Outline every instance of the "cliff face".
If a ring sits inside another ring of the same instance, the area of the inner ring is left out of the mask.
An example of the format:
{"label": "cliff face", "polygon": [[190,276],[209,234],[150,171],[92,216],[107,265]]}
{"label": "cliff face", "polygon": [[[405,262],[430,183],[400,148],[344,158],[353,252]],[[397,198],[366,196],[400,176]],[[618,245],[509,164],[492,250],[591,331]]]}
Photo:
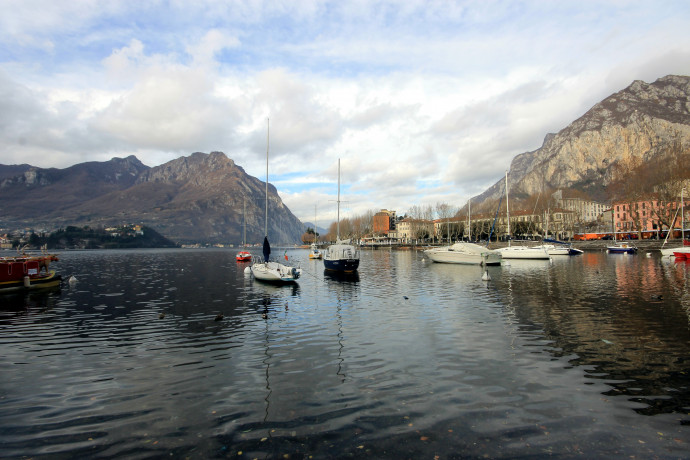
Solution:
{"label": "cliff face", "polygon": [[[123,159],[116,158],[106,163],[85,163],[61,170],[29,167],[21,174],[0,180],[0,209],[3,227],[54,227],[68,225],[108,225],[131,222],[151,226],[167,237],[179,242],[241,243],[246,218],[247,243],[261,243],[264,233],[265,183],[249,175],[221,152],[206,154],[198,152],[188,157],[182,157],[153,168],[143,165],[134,156]],[[269,238],[273,244],[290,244],[298,242],[304,227],[282,202],[275,188],[269,184]]]}
{"label": "cliff face", "polygon": [[[540,149],[518,155],[512,161],[509,176],[510,193],[516,196],[536,194],[549,188],[573,188],[588,192],[595,197],[611,182],[615,165],[630,164],[637,160],[645,162],[665,156],[673,144],[679,146],[686,151],[690,146],[690,76],[666,76],[650,84],[637,80],[628,87],[597,104],[581,117],[556,134],[548,135]],[[500,197],[503,190],[503,184],[500,180],[475,200],[481,201]]]}

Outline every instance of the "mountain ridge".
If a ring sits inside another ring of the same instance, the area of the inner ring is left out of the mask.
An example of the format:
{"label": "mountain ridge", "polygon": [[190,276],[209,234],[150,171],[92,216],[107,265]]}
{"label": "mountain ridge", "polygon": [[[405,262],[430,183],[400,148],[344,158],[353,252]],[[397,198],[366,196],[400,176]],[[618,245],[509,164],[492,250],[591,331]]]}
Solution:
{"label": "mountain ridge", "polygon": [[[558,132],[547,134],[541,147],[536,150],[515,155],[510,165],[509,184],[511,196],[522,197],[537,194],[541,191],[560,188],[580,190],[599,200],[607,199],[603,190],[614,181],[616,169],[638,161],[646,162],[671,154],[673,149],[679,148],[685,155],[690,146],[690,76],[667,75],[650,84],[636,79],[629,86],[597,103],[580,117]],[[503,192],[503,179],[499,179],[496,183],[471,200],[478,204],[499,198]]]}
{"label": "mountain ridge", "polygon": [[[64,169],[17,166],[14,170],[22,173],[0,179],[0,212],[5,226],[56,227],[71,225],[111,225],[126,222],[145,224],[179,243],[203,242],[236,244],[241,242],[244,223],[246,218],[248,241],[262,242],[264,232],[265,182],[249,175],[222,152],[196,152],[154,167],[145,166],[134,156],[115,158],[105,162],[93,162],[81,163]],[[275,187],[269,183],[269,239],[276,244],[298,243],[304,227],[282,202]],[[9,167],[1,167],[0,173],[13,170]],[[243,215],[245,202],[247,207],[247,216]]]}

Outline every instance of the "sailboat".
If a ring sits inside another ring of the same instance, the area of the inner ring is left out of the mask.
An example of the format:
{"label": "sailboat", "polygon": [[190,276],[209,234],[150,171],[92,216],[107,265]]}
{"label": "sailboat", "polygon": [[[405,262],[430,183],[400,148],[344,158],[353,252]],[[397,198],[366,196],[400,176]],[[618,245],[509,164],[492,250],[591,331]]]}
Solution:
{"label": "sailboat", "polygon": [[316,207],[315,205],[314,236],[314,242],[311,244],[309,258],[312,259],[321,259],[323,256],[317,245],[316,218]]}
{"label": "sailboat", "polygon": [[541,245],[533,247],[535,248],[541,248],[547,251],[550,256],[571,256],[583,254],[582,250],[572,247],[573,244],[562,241],[556,239],[548,238],[549,218],[550,210],[547,208],[546,219],[546,227],[544,233],[544,237]]}
{"label": "sailboat", "polygon": [[350,240],[340,240],[339,220],[340,194],[340,158],[338,161],[338,188],[337,211],[337,233],[336,244],[330,245],[327,249],[324,258],[324,265],[326,270],[341,272],[355,272],[358,268],[360,260],[359,252],[354,246],[350,244]]}
{"label": "sailboat", "polygon": [[259,257],[254,258],[251,266],[245,269],[245,274],[248,269],[255,278],[264,281],[283,283],[289,283],[294,282],[300,277],[302,270],[299,268],[292,267],[281,263],[269,260],[271,250],[268,238],[268,165],[269,139],[268,118],[267,120],[267,142],[266,165],[266,175],[265,222],[265,236],[263,244],[263,260]]}
{"label": "sailboat", "polygon": [[[251,261],[251,253],[243,249],[237,253],[236,258],[236,262],[246,262]],[[243,209],[244,222],[243,235],[242,248],[246,248],[246,198],[244,201],[244,211]]]}
{"label": "sailboat", "polygon": [[681,213],[681,240],[682,244],[680,247],[668,248],[663,247],[666,243],[670,234],[673,232],[673,223],[675,223],[678,211],[677,210],[670,228],[662,245],[661,253],[663,257],[670,257],[675,255],[677,258],[682,259],[690,257],[690,246],[686,246],[684,231],[685,224],[684,215],[684,194],[685,188],[681,188],[681,205],[680,209]]}
{"label": "sailboat", "polygon": [[507,247],[497,249],[497,251],[501,253],[502,259],[531,259],[548,260],[551,258],[545,248],[541,247],[511,246],[510,220],[509,207],[509,201],[508,197],[509,193],[508,184],[508,172],[507,170],[505,175],[506,195],[506,205],[507,225],[509,246]]}

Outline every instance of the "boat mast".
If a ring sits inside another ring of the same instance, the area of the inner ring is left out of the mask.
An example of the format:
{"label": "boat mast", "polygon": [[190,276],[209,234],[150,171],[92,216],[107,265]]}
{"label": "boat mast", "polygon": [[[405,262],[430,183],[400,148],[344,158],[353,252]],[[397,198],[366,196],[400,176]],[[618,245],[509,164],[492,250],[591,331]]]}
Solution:
{"label": "boat mast", "polygon": [[268,235],[268,229],[267,231],[268,223],[268,174],[269,152],[269,134],[270,128],[269,124],[269,120],[267,117],[267,142],[266,165],[266,173],[265,196],[266,194],[265,201],[265,237],[269,236]]}
{"label": "boat mast", "polygon": [[316,245],[317,241],[317,226],[316,222],[317,212],[317,207],[315,204],[315,213],[314,230],[314,242]]}
{"label": "boat mast", "polygon": [[338,184],[337,205],[337,238],[336,242],[340,241],[339,224],[339,218],[340,196],[340,158],[338,161]]}
{"label": "boat mast", "polygon": [[684,230],[684,223],[685,225],[684,216],[684,191],[685,189],[684,186],[681,190],[681,242],[683,246],[685,245]]}
{"label": "boat mast", "polygon": [[471,197],[468,201],[468,242],[471,242]]}
{"label": "boat mast", "polygon": [[506,202],[507,224],[507,228],[509,247],[511,244],[510,220],[509,209],[509,199],[508,178],[508,172],[507,170],[505,174],[506,196]]}
{"label": "boat mast", "polygon": [[243,236],[243,247],[247,246],[246,245],[246,197],[244,197],[243,204],[244,209],[243,212],[244,221]]}

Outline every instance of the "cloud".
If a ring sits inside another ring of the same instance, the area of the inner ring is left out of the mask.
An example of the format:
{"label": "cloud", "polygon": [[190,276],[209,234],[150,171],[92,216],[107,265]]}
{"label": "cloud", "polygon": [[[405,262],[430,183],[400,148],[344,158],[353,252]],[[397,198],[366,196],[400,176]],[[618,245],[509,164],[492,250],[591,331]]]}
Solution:
{"label": "cloud", "polygon": [[680,0],[647,5],[627,2],[393,1],[218,2],[94,1],[61,2],[31,0],[13,3],[0,18],[0,164],[28,162],[40,167],[65,167],[80,162],[133,154],[151,166],[197,151],[223,151],[250,174],[265,179],[266,119],[270,118],[270,180],[277,185],[287,205],[300,219],[313,220],[313,204],[327,208],[337,192],[337,159],[342,158],[343,193],[348,196],[347,212],[357,213],[380,208],[407,210],[410,206],[451,202],[460,205],[500,179],[515,155],[539,148],[546,134],[560,130],[605,97],[639,79],[651,81],[668,74],[690,74],[690,34],[685,23],[690,6]]}

